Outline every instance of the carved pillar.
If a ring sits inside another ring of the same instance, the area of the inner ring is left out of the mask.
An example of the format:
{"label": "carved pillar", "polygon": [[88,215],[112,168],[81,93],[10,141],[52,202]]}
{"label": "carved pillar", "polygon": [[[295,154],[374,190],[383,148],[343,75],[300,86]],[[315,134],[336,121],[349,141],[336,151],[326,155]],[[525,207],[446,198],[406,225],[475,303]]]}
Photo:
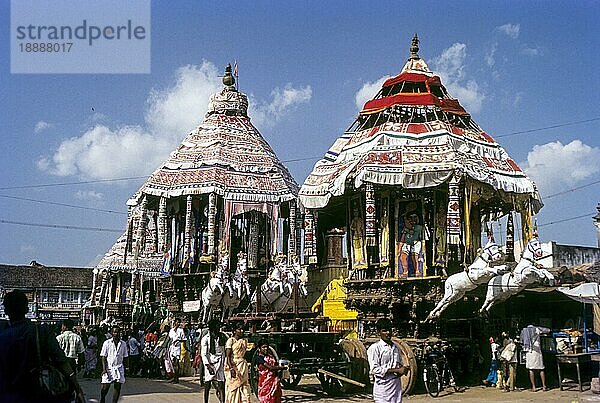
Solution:
{"label": "carved pillar", "polygon": [[297,255],[296,242],[296,202],[293,200],[289,202],[289,225],[290,231],[289,242],[288,246],[289,250],[288,252],[290,256],[293,255]]}
{"label": "carved pillar", "polygon": [[165,252],[167,236],[167,199],[164,197],[160,197],[159,203],[158,222],[158,252],[163,253]]}
{"label": "carved pillar", "polygon": [[145,249],[146,234],[147,218],[147,198],[144,194],[141,204],[136,241],[134,249],[134,259],[137,260],[140,253],[144,253]]}
{"label": "carved pillar", "polygon": [[314,217],[312,211],[308,208],[305,213],[304,222],[304,253],[309,263],[316,263],[316,254],[314,248]]}
{"label": "carved pillar", "polygon": [[460,244],[461,225],[460,208],[460,188],[459,190],[460,177],[454,174],[449,183],[449,195],[447,211],[447,223],[446,227],[447,231],[447,243],[456,245]]}
{"label": "carved pillar", "polygon": [[217,201],[216,197],[217,197],[215,193],[209,193],[208,220],[208,255],[214,256],[215,252],[215,245],[216,225],[215,227],[216,219],[216,207]]}
{"label": "carved pillar", "polygon": [[376,228],[376,214],[375,201],[374,188],[372,183],[365,183],[365,229],[366,245],[371,247],[376,245],[376,237],[377,233]]}
{"label": "carved pillar", "polygon": [[185,263],[189,260],[191,249],[191,240],[193,223],[192,210],[192,196],[188,195],[186,199],[186,217],[185,221],[184,244],[184,255],[183,259]]}
{"label": "carved pillar", "polygon": [[99,271],[98,268],[94,268],[93,271],[93,281],[90,298],[90,302],[91,306],[95,306],[96,304],[96,298],[97,292],[96,288],[98,285],[98,275]]}

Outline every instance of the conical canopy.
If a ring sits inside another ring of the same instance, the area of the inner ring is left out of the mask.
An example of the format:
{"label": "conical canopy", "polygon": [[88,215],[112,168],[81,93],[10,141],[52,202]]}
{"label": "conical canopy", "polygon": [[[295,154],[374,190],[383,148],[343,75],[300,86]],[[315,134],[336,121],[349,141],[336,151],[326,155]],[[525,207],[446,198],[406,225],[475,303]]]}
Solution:
{"label": "conical canopy", "polygon": [[298,190],[298,185],[285,167],[279,160],[270,146],[252,124],[247,114],[248,100],[246,95],[236,90],[229,65],[223,80],[225,86],[222,91],[211,96],[207,113],[204,120],[197,129],[188,134],[181,144],[155,172],[133,197],[128,201],[128,205],[137,205],[142,194],[146,194],[170,198],[185,195],[193,195],[215,193],[222,196],[227,200],[255,202],[281,202],[290,200],[296,197]]}
{"label": "conical canopy", "polygon": [[301,188],[299,197],[304,206],[310,208],[321,208],[327,205],[331,197],[343,195],[347,185],[353,182],[356,189],[366,182],[383,185],[400,186],[404,188],[425,188],[437,186],[447,181],[456,173],[486,184],[503,195],[510,193],[518,197],[534,198],[533,206],[536,211],[542,206],[534,183],[530,180],[497,142],[477,125],[456,99],[450,97],[439,77],[435,75],[418,55],[418,40],[415,35],[411,49],[411,55],[400,74],[386,81],[377,95],[365,104],[357,119],[350,129],[337,140],[322,159],[318,161]]}

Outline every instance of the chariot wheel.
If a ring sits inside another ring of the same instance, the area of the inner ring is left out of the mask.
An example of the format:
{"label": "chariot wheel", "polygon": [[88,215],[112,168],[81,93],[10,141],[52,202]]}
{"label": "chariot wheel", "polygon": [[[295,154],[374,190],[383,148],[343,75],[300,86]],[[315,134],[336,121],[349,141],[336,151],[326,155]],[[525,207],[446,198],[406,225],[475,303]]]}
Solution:
{"label": "chariot wheel", "polygon": [[[350,390],[352,385],[337,378],[317,371],[317,376],[325,393],[330,396],[339,396],[345,394]],[[330,371],[351,379],[351,358],[342,345],[336,345],[333,347],[338,350],[341,359],[347,364],[345,370],[338,369]]]}
{"label": "chariot wheel", "polygon": [[365,345],[357,339],[343,339],[340,344],[343,349],[350,359],[350,363],[349,378],[362,383],[369,384],[369,366],[367,352]]}
{"label": "chariot wheel", "polygon": [[[251,360],[249,364],[250,368],[249,381],[251,389],[255,396],[258,396],[258,365],[255,364],[256,358],[259,354],[259,348],[255,348],[253,352],[252,351],[252,356]],[[268,346],[271,352],[277,361],[279,360],[278,355],[275,349],[271,346]]]}
{"label": "chariot wheel", "polygon": [[404,364],[409,366],[410,370],[409,372],[401,377],[403,394],[410,394],[414,387],[419,374],[417,372],[417,361],[413,349],[405,342],[399,338],[393,337],[392,340],[399,348],[402,360]]}

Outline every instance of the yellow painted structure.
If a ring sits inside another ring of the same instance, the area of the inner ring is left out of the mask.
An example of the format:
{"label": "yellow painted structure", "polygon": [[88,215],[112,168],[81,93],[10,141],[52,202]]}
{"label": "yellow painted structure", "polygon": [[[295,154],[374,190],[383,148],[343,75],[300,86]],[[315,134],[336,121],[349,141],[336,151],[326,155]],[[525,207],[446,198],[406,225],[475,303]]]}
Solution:
{"label": "yellow painted structure", "polygon": [[346,297],[346,292],[342,278],[338,278],[331,281],[312,307],[312,311],[318,313],[330,319],[329,331],[344,331],[348,332],[346,337],[351,338],[357,338],[357,311],[347,309],[344,304]]}

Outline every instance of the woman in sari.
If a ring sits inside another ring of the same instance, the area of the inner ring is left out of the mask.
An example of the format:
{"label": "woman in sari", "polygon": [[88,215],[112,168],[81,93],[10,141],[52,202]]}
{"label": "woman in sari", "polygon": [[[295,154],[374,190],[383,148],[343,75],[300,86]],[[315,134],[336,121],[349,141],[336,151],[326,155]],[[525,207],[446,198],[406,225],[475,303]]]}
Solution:
{"label": "woman in sari", "polygon": [[96,329],[90,327],[89,334],[84,352],[85,364],[85,368],[84,377],[87,378],[94,376],[96,370],[97,362],[97,351],[98,339],[96,335],[97,333]]}
{"label": "woman in sari", "polygon": [[244,332],[241,325],[235,325],[233,337],[229,338],[225,347],[226,358],[225,367],[225,403],[250,403],[249,371],[249,367],[245,357],[247,349],[247,341],[243,337]]}
{"label": "woman in sari", "polygon": [[259,342],[259,353],[254,363],[258,366],[258,391],[257,395],[260,403],[281,403],[282,395],[282,390],[278,373],[281,370],[287,369],[287,367],[278,365],[276,358],[272,354],[267,340],[264,339]]}

